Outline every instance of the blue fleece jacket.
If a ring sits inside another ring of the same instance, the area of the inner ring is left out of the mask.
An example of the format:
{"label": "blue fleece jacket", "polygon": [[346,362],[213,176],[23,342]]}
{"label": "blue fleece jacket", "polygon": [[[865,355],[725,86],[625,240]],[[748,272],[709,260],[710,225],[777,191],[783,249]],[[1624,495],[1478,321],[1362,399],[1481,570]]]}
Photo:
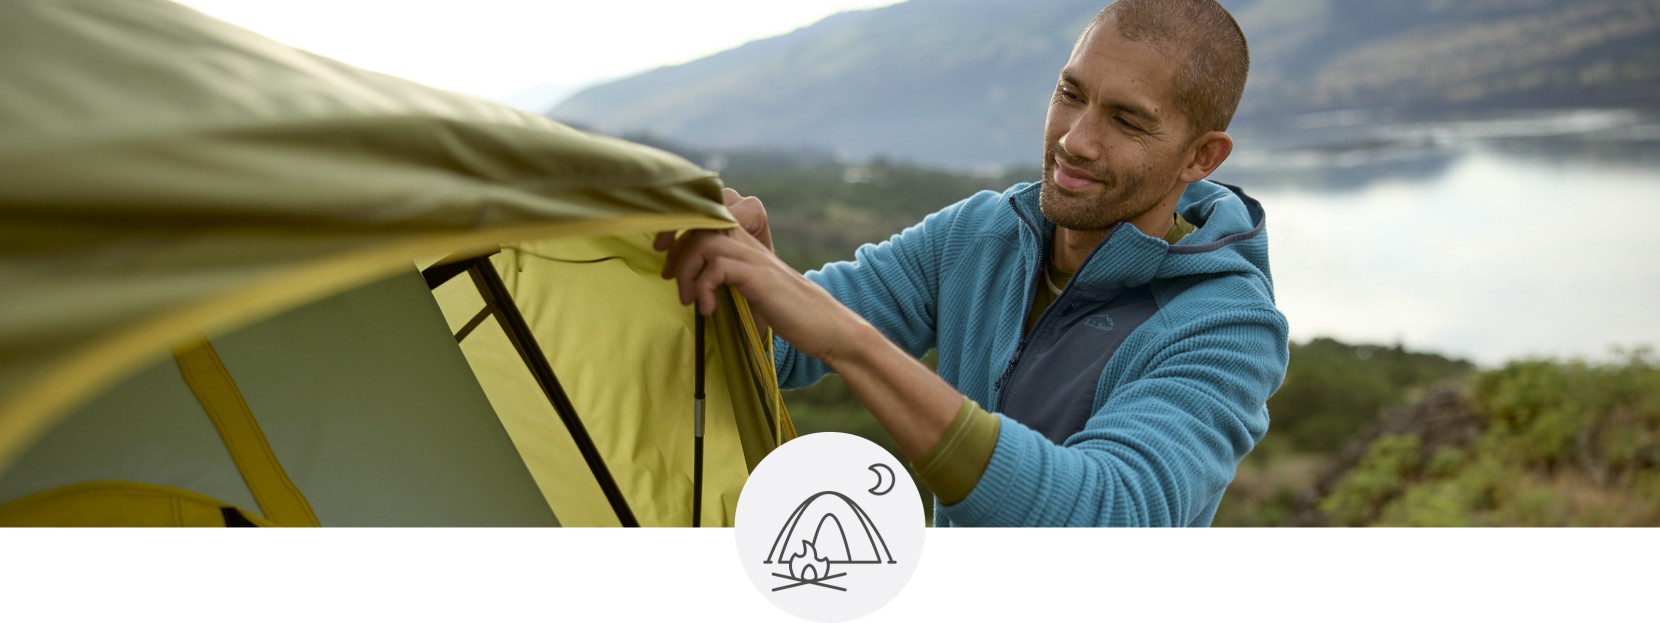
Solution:
{"label": "blue fleece jacket", "polygon": [[[1037,184],[1018,184],[1001,193],[984,191],[933,214],[885,242],[859,247],[853,261],[834,263],[806,275],[916,357],[937,346],[939,375],[981,406],[998,406],[999,439],[981,479],[965,500],[935,509],[937,526],[1209,525],[1239,462],[1268,430],[1267,399],[1282,382],[1288,360],[1288,324],[1274,304],[1262,207],[1237,189],[1203,181],[1190,185],[1176,209],[1198,228],[1173,246],[1122,223],[1113,229],[1027,336],[1023,324],[1043,269],[1055,227],[1039,211]],[[831,370],[780,340],[775,343],[779,383],[786,388],[809,386]],[[1016,404],[1002,404],[1006,394],[1023,396]]]}

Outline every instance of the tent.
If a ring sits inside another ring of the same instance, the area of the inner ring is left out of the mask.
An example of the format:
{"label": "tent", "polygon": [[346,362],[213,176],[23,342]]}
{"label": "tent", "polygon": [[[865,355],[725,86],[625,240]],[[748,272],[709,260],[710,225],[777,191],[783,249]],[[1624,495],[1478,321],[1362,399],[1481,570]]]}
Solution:
{"label": "tent", "polygon": [[539,116],[363,70],[287,47],[164,0],[27,0],[10,2],[0,32],[0,327],[0,525],[304,525],[347,526],[730,525],[742,481],[767,452],[795,435],[772,375],[768,340],[755,332],[744,301],[729,292],[706,324],[678,302],[673,284],[657,277],[663,258],[649,247],[655,231],[732,227],[713,174],[665,152],[574,130]]}

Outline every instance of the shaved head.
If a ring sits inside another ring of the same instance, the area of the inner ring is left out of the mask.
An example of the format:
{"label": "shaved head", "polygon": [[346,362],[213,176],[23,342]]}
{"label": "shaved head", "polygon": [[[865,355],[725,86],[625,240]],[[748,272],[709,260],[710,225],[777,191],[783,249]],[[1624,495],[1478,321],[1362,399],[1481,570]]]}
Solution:
{"label": "shaved head", "polygon": [[1192,125],[1193,136],[1210,131],[1226,131],[1242,96],[1249,65],[1249,53],[1244,35],[1231,15],[1214,0],[1117,0],[1102,10],[1084,31],[1085,36],[1094,28],[1109,25],[1126,39],[1156,46],[1183,60],[1177,72],[1175,90],[1176,104]]}

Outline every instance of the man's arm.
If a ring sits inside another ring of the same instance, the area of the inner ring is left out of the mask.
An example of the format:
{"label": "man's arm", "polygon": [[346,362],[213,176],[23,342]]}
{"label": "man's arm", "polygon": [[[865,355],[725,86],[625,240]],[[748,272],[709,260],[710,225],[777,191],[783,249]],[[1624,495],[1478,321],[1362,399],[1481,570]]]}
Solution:
{"label": "man's arm", "polygon": [[[974,482],[956,482],[966,499],[943,499],[942,516],[961,525],[1183,525],[1200,518],[1231,480],[1237,463],[1266,430],[1265,400],[1283,378],[1287,333],[1283,316],[1270,308],[1211,314],[1168,332],[1171,337],[1152,355],[1135,381],[1122,385],[1067,446],[1058,446],[1029,428],[1000,415],[984,413],[848,307],[777,259],[764,244],[737,230],[692,233],[674,242],[665,275],[679,278],[682,303],[697,302],[702,314],[714,309],[714,289],[723,283],[737,288],[793,348],[822,361],[838,372],[919,469],[970,473]],[[939,444],[947,430],[962,444]],[[981,418],[961,417],[975,411]]]}

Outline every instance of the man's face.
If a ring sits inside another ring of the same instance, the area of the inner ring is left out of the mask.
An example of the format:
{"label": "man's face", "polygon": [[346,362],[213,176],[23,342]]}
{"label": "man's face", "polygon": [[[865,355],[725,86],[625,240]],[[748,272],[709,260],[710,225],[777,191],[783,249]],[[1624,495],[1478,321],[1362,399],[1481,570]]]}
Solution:
{"label": "man's face", "polygon": [[1175,194],[1179,174],[1192,155],[1187,153],[1193,141],[1188,121],[1175,105],[1175,78],[1179,60],[1165,48],[1123,39],[1110,21],[1095,26],[1078,45],[1062,73],[1048,109],[1045,132],[1044,182],[1041,187],[1040,206],[1047,218],[1058,225],[1073,230],[1098,231],[1145,214]]}

